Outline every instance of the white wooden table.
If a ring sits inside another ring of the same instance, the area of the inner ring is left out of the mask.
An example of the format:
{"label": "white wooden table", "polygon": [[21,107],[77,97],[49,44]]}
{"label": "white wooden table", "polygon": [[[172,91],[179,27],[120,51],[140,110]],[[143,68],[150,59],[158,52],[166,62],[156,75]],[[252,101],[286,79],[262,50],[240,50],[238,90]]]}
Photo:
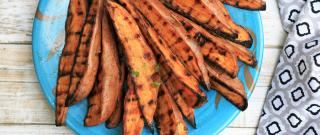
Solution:
{"label": "white wooden table", "polygon": [[[46,134],[74,134],[71,130],[65,127],[56,127],[54,124],[54,114],[43,95],[34,71],[31,49],[31,38],[33,18],[37,7],[38,0],[0,0],[0,134],[37,134],[41,135]],[[263,63],[260,77],[257,86],[254,91],[252,98],[249,103],[249,107],[245,112],[241,113],[231,125],[221,133],[227,135],[233,134],[242,135],[251,135],[255,133],[259,117],[264,100],[267,88],[269,84],[283,41],[286,35],[282,29],[280,24],[277,6],[274,0],[267,0],[267,11],[262,12],[265,38],[265,47]]]}

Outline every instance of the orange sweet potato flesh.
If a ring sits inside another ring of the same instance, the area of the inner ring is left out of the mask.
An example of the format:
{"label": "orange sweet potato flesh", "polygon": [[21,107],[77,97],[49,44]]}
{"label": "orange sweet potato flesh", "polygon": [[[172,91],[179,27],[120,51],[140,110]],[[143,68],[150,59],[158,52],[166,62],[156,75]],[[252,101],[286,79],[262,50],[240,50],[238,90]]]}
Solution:
{"label": "orange sweet potato flesh", "polygon": [[177,58],[185,64],[188,70],[205,86],[209,89],[209,79],[207,71],[204,64],[204,59],[199,47],[195,41],[189,37],[188,37],[187,33],[180,22],[179,22],[172,17],[170,12],[160,1],[154,0],[141,0],[137,1],[132,1],[132,2],[136,9],[140,11],[140,12],[150,23],[155,30],[162,38],[167,44],[170,50],[176,54]]}
{"label": "orange sweet potato flesh", "polygon": [[158,103],[155,118],[157,127],[159,135],[186,135],[188,134],[188,130],[186,125],[180,112],[174,101],[170,95],[167,88],[166,89],[165,85],[161,85],[161,87],[159,91],[158,99]]}
{"label": "orange sweet potato flesh", "polygon": [[266,2],[262,0],[220,0],[226,4],[236,7],[248,10],[266,10]]}
{"label": "orange sweet potato flesh", "polygon": [[90,93],[93,88],[96,79],[96,75],[98,70],[99,64],[99,56],[101,45],[101,26],[102,18],[103,0],[93,0],[90,6],[89,11],[83,31],[80,44],[78,48],[77,47],[77,52],[75,61],[75,65],[73,67],[71,82],[66,104],[67,106],[73,105],[81,101],[87,97]]}
{"label": "orange sweet potato flesh", "polygon": [[156,66],[157,64],[156,59],[151,49],[150,49],[141,32],[133,17],[122,7],[118,4],[114,2],[108,1],[108,10],[111,17],[114,23],[115,28],[119,38],[123,46],[127,60],[127,64],[132,75],[135,88],[135,92],[138,98],[140,108],[147,123],[149,127],[152,127],[154,113],[156,109],[157,98],[158,92],[159,87],[153,85],[159,83],[159,78],[158,74],[156,70]]}
{"label": "orange sweet potato flesh", "polygon": [[186,17],[196,22],[213,33],[220,36],[230,40],[244,45],[248,47],[250,47],[252,43],[252,40],[250,35],[245,29],[238,25],[233,22],[230,16],[223,7],[220,6],[221,3],[219,3],[213,0],[161,0],[166,6]]}
{"label": "orange sweet potato flesh", "polygon": [[123,81],[122,77],[124,73],[121,69],[119,60],[119,56],[116,41],[115,43],[115,38],[108,14],[106,9],[103,13],[102,24],[102,49],[101,54],[99,71],[98,72],[97,85],[89,97],[89,102],[90,106],[89,107],[87,116],[85,120],[85,126],[93,126],[98,125],[103,122],[110,118],[110,117],[116,108],[117,101],[122,89]]}
{"label": "orange sweet potato flesh", "polygon": [[67,115],[68,107],[65,106],[65,104],[67,97],[71,80],[72,68],[74,64],[75,55],[76,55],[77,48],[80,42],[80,39],[83,27],[85,23],[85,19],[87,14],[88,5],[87,0],[70,0],[69,6],[68,9],[68,15],[65,28],[66,28],[66,42],[63,50],[60,59],[57,83],[56,90],[56,118],[55,122],[57,126],[60,126],[64,124]]}
{"label": "orange sweet potato flesh", "polygon": [[137,97],[135,94],[134,90],[134,86],[131,78],[129,76],[127,82],[128,88],[124,101],[124,107],[123,126],[123,134],[126,135],[137,135],[141,134],[142,131],[144,126],[144,121],[142,113],[139,107],[139,105]]}
{"label": "orange sweet potato flesh", "polygon": [[[235,65],[236,60],[229,55],[234,55],[241,61],[249,65],[254,66],[256,65],[256,60],[252,53],[246,48],[241,45],[231,42],[215,35],[211,34],[203,28],[190,20],[180,15],[173,12],[171,13],[182,23],[184,27],[191,36],[198,42],[201,47],[201,51],[204,55],[205,58],[221,67],[221,68],[225,68],[229,67],[229,70],[225,69],[229,74],[230,75],[234,77],[236,74],[231,72],[233,68],[238,68],[236,64]],[[224,58],[220,55],[224,54],[223,52],[225,52],[225,53],[224,62],[222,59]],[[221,59],[221,61],[213,61],[217,58]],[[219,51],[217,53],[217,50],[221,50]]]}

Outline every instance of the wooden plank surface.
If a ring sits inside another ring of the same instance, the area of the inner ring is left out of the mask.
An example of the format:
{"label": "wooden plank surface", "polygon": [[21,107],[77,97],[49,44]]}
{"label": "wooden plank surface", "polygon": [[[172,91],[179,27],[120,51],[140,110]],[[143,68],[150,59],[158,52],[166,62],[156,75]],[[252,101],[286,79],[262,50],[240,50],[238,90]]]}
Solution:
{"label": "wooden plank surface", "polygon": [[[0,0],[0,87],[0,134],[46,134],[74,134],[71,130],[65,127],[54,127],[54,114],[48,104],[42,93],[35,75],[32,61],[31,44],[31,38],[33,18],[37,7],[38,0]],[[243,135],[249,135],[254,134],[256,129],[266,92],[268,86],[281,49],[282,43],[285,38],[286,34],[282,29],[280,24],[277,6],[275,0],[267,0],[267,11],[261,13],[263,21],[265,38],[265,53],[260,77],[257,86],[254,91],[252,98],[249,103],[249,108],[244,112],[240,114],[233,123],[220,134],[225,135],[236,134]]]}

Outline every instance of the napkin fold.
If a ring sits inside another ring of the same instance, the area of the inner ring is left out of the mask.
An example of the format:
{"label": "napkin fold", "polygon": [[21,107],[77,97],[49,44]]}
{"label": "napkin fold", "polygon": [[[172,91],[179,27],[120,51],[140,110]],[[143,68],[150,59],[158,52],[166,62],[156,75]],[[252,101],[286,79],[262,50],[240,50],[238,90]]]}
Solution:
{"label": "napkin fold", "polygon": [[280,57],[269,89],[267,95],[258,126],[257,133],[259,135],[320,135],[320,0],[278,0],[283,27],[289,33]]}

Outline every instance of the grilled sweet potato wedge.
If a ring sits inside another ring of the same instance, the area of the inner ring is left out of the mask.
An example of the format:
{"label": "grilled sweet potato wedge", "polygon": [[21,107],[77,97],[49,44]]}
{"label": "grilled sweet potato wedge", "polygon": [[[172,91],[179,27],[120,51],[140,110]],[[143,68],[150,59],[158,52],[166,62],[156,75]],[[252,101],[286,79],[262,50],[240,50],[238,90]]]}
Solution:
{"label": "grilled sweet potato wedge", "polygon": [[225,8],[220,6],[221,3],[219,3],[213,0],[161,0],[166,6],[186,17],[200,24],[211,32],[217,35],[221,36],[230,40],[244,45],[248,47],[252,45],[252,40],[250,35],[245,29],[238,25],[233,22],[228,12],[225,12]]}
{"label": "grilled sweet potato wedge", "polygon": [[135,90],[140,106],[140,108],[147,123],[149,127],[152,127],[154,113],[156,109],[157,98],[159,86],[155,84],[159,84],[160,79],[156,70],[157,63],[154,55],[151,49],[150,49],[141,32],[133,17],[122,7],[118,4],[114,2],[108,1],[108,10],[110,15],[112,19],[119,38],[123,46],[127,60],[127,64],[131,73],[133,77],[133,81],[135,86]]}
{"label": "grilled sweet potato wedge", "polygon": [[66,42],[60,58],[60,61],[58,71],[58,76],[56,88],[56,118],[55,122],[57,126],[60,126],[64,124],[66,117],[68,109],[65,105],[71,81],[72,68],[73,66],[77,48],[80,42],[80,39],[84,24],[85,24],[85,19],[87,14],[88,4],[86,0],[70,0],[69,6],[68,9],[68,15],[65,28],[66,28]]}
{"label": "grilled sweet potato wedge", "polygon": [[209,79],[207,71],[204,65],[204,60],[203,56],[200,51],[200,48],[194,40],[187,36],[187,33],[183,27],[181,23],[174,19],[167,8],[159,1],[155,0],[141,0],[137,1],[131,1],[138,11],[139,10],[144,17],[148,19],[148,20],[152,26],[158,33],[168,45],[172,52],[176,54],[178,59],[182,61],[186,66],[189,71],[202,83],[209,88]]}
{"label": "grilled sweet potato wedge", "polygon": [[128,88],[124,101],[124,107],[123,126],[123,130],[124,128],[123,134],[126,135],[137,135],[141,134],[142,131],[144,126],[144,121],[142,113],[139,107],[139,105],[137,97],[134,91],[134,86],[132,80],[130,76],[128,76],[127,81]]}
{"label": "grilled sweet potato wedge", "polygon": [[[201,48],[201,52],[202,52],[206,60],[211,62],[217,65],[225,70],[230,76],[234,77],[236,76],[238,72],[238,68],[237,59],[231,51],[224,45],[222,45],[215,40],[211,39],[202,33],[208,32],[203,29],[203,28],[186,18],[176,13],[172,12],[171,12],[183,25],[185,29],[186,29],[188,33],[193,39],[197,41]],[[208,34],[210,33],[205,33]]]}
{"label": "grilled sweet potato wedge", "polygon": [[246,94],[245,89],[241,81],[237,78],[232,78],[226,74],[218,67],[212,64],[207,64],[207,69],[208,67],[209,74],[211,78],[212,79],[221,84],[227,87],[233,91],[244,97],[246,97]]}
{"label": "grilled sweet potato wedge", "polygon": [[243,111],[247,108],[248,104],[247,98],[237,93],[222,85],[214,80],[210,80],[211,82],[212,88],[214,89],[229,101],[239,109]]}
{"label": "grilled sweet potato wedge", "polygon": [[236,7],[248,10],[266,10],[266,2],[262,0],[220,0],[226,4]]}
{"label": "grilled sweet potato wedge", "polygon": [[67,100],[66,104],[69,106],[79,102],[88,96],[93,88],[96,79],[96,75],[98,70],[99,64],[99,56],[101,45],[101,24],[102,20],[103,0],[93,0],[91,4],[84,28],[83,27],[83,32],[81,37],[81,41],[79,47],[77,48],[77,52],[75,61],[75,65],[73,67],[71,83]]}
{"label": "grilled sweet potato wedge", "polygon": [[174,102],[174,101],[170,95],[167,88],[166,89],[165,85],[161,85],[161,87],[159,91],[158,99],[158,103],[156,112],[155,119],[157,123],[156,125],[157,125],[159,135],[169,135],[167,134],[174,135],[186,135],[188,134],[188,130],[186,125],[181,114],[181,113],[178,108]]}
{"label": "grilled sweet potato wedge", "polygon": [[97,83],[97,87],[92,93],[89,99],[89,103],[90,105],[87,116],[85,120],[85,126],[94,126],[99,124],[109,119],[116,106],[118,97],[122,89],[123,84],[122,77],[124,73],[121,69],[119,61],[119,56],[116,43],[114,39],[113,31],[108,14],[106,10],[103,11],[102,26],[102,48],[100,62],[100,66],[98,74]]}
{"label": "grilled sweet potato wedge", "polygon": [[[220,37],[218,37],[208,32],[203,28],[190,20],[176,13],[172,12],[173,15],[182,23],[184,27],[191,36],[198,42],[201,47],[201,52],[203,53],[204,57],[208,59],[210,61],[223,68],[229,67],[230,68],[228,73],[230,74],[231,68],[234,68],[236,60],[235,60],[229,55],[234,55],[241,61],[249,65],[254,66],[256,65],[256,60],[252,53],[246,48],[238,44],[231,42]],[[225,61],[222,60],[221,55],[225,54]],[[214,62],[215,58],[219,58],[221,60]],[[218,50],[218,54],[216,54],[217,52]],[[209,57],[207,56],[211,56],[211,58]],[[237,66],[236,69],[238,68]]]}

